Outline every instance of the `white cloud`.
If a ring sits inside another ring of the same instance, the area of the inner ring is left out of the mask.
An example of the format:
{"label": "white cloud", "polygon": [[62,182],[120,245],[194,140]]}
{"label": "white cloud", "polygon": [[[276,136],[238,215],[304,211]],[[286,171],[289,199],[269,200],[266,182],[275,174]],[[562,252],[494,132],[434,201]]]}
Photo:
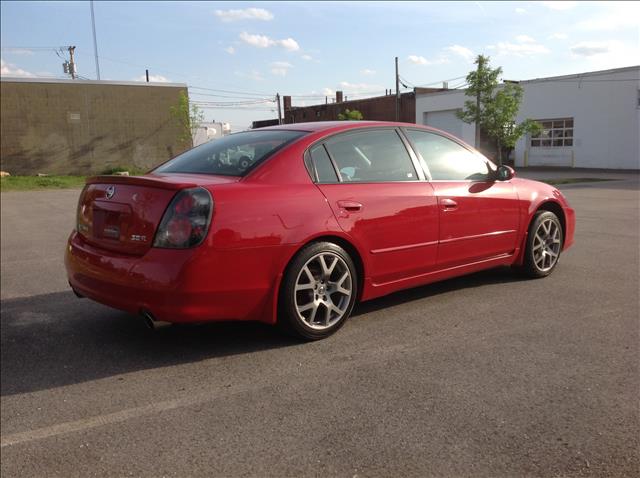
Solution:
{"label": "white cloud", "polygon": [[532,37],[525,35],[517,35],[515,38],[517,39],[515,40],[521,43],[535,43],[535,41]]}
{"label": "white cloud", "polygon": [[561,1],[555,0],[553,1],[542,1],[542,5],[552,10],[559,11],[564,11],[569,10],[573,8],[577,5],[578,1]]}
{"label": "white cloud", "polygon": [[309,61],[313,59],[312,56],[311,56],[307,54],[303,54],[301,58],[306,61]]}
{"label": "white cloud", "polygon": [[287,62],[282,61],[278,61],[271,63],[271,70],[270,70],[273,75],[285,77],[290,69],[294,66]]}
{"label": "white cloud", "polygon": [[27,71],[17,67],[13,64],[5,62],[4,60],[0,59],[0,76],[23,77],[34,77],[35,75]]}
{"label": "white cloud", "polygon": [[252,46],[259,48],[268,48],[274,46],[280,46],[289,51],[298,51],[300,48],[298,43],[294,39],[290,38],[279,40],[275,40],[265,35],[251,34],[243,31],[238,38],[244,42]]}
{"label": "white cloud", "polygon": [[275,45],[275,41],[264,35],[256,35],[250,34],[246,32],[242,32],[240,35],[240,39],[244,42],[252,46],[260,48],[267,48],[271,46]]}
{"label": "white cloud", "polygon": [[299,45],[295,40],[291,38],[286,38],[288,39],[278,40],[275,41],[278,45],[283,47],[284,48],[289,51],[297,51],[300,49]]}
{"label": "white cloud", "polygon": [[323,88],[322,93],[325,96],[333,96],[335,95],[335,91],[329,88],[325,88],[327,87]]}
{"label": "white cloud", "polygon": [[215,15],[224,22],[230,22],[244,20],[254,20],[269,21],[273,19],[274,15],[267,10],[260,8],[248,8],[244,9],[216,10]]}
{"label": "white cloud", "polygon": [[[411,55],[407,57],[408,61],[414,64],[419,65],[434,65],[448,63],[450,62],[449,58],[446,55],[440,54],[438,58],[434,60],[430,60],[425,58],[426,57],[415,55]],[[464,48],[463,46],[459,48]]]}
{"label": "white cloud", "polygon": [[466,60],[469,61],[473,60],[474,56],[475,56],[473,52],[469,49],[463,46],[459,45],[451,45],[453,46],[446,47],[445,50],[460,56]]}
{"label": "white cloud", "polygon": [[604,10],[593,16],[577,23],[577,28],[587,31],[616,31],[624,29],[634,29],[637,36],[640,14],[640,2],[609,2],[604,5]]}
{"label": "white cloud", "polygon": [[3,48],[3,50],[7,53],[9,53],[15,55],[25,55],[30,56],[34,55],[34,51],[28,48],[12,48],[8,47],[10,48]]}
{"label": "white cloud", "polygon": [[494,45],[488,45],[487,49],[495,51],[497,56],[510,56],[525,57],[550,53],[550,50],[545,46],[537,42],[532,38],[526,35],[519,35],[515,38],[516,43],[507,41],[505,42],[500,42]]}
{"label": "white cloud", "polygon": [[578,56],[588,57],[609,52],[610,48],[609,44],[602,42],[581,42],[577,44],[570,47],[570,50],[573,55]]}
{"label": "white cloud", "polygon": [[515,12],[520,15],[523,15],[528,13],[528,11],[526,9],[519,7],[515,9]]}
{"label": "white cloud", "polygon": [[[167,83],[171,81],[167,78],[161,75],[150,75],[149,77],[149,81],[151,82],[162,83]],[[140,75],[140,76],[133,78],[132,82],[133,81],[147,82],[146,81],[146,75]]]}
{"label": "white cloud", "polygon": [[640,44],[633,45],[614,40],[602,42],[592,42],[590,41],[577,43],[570,48],[571,54],[575,58],[588,62],[586,69],[593,70],[602,70],[606,69],[637,65],[637,58],[640,58]]}
{"label": "white cloud", "polygon": [[377,72],[376,71],[371,69],[366,69],[366,68],[362,70],[359,72],[363,75],[368,76],[373,75]]}
{"label": "white cloud", "polygon": [[345,81],[341,81],[339,84],[340,89],[344,92],[348,94],[355,95],[366,93],[376,92],[384,88],[379,85],[370,84],[364,83],[352,83]]}
{"label": "white cloud", "polygon": [[256,81],[262,81],[265,79],[264,78],[260,72],[256,70],[252,70],[248,73],[245,73],[240,71],[236,71],[234,74],[239,77],[246,78]]}
{"label": "white cloud", "polygon": [[228,54],[232,55],[235,54],[236,49],[232,46],[228,46],[230,47],[225,48],[225,50]]}
{"label": "white cloud", "polygon": [[568,35],[565,33],[557,32],[552,34],[547,38],[552,39],[558,39],[563,40],[568,38]]}
{"label": "white cloud", "polygon": [[412,55],[408,55],[408,60],[412,63],[420,65],[425,65],[430,64],[428,60],[422,56]]}

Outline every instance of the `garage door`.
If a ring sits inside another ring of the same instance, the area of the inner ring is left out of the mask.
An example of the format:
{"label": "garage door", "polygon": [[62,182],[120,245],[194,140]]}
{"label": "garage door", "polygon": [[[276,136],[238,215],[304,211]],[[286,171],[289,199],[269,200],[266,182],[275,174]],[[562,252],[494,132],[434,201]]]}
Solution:
{"label": "garage door", "polygon": [[423,124],[445,131],[459,138],[462,136],[462,130],[463,122],[456,117],[456,110],[442,110],[444,111],[427,112],[423,114]]}

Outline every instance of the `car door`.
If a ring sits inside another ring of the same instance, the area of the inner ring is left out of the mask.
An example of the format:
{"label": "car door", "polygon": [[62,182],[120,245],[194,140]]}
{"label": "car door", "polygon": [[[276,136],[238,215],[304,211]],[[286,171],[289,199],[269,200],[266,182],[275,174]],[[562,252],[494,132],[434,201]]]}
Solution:
{"label": "car door", "polygon": [[424,174],[406,141],[395,128],[377,128],[338,134],[311,148],[310,155],[319,188],[327,199],[341,228],[355,240],[368,256],[368,276],[375,285],[391,282],[426,272],[435,266],[438,236],[438,217],[437,200],[432,186],[424,180]]}
{"label": "car door", "polygon": [[520,220],[518,195],[514,186],[510,181],[496,181],[493,172],[495,167],[482,155],[443,135],[422,130],[406,129],[406,134],[425,168],[438,200],[440,223],[437,262],[439,268],[443,268],[465,264],[506,254],[515,252]]}

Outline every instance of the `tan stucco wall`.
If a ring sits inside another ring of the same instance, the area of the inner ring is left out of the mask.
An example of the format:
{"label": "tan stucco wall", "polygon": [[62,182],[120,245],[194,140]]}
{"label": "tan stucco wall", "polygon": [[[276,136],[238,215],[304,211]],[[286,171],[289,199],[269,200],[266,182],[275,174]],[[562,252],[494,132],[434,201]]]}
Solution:
{"label": "tan stucco wall", "polygon": [[5,80],[0,83],[1,122],[0,161],[2,170],[14,174],[95,174],[115,166],[132,167],[145,170],[165,161],[186,148],[179,141],[180,127],[170,114],[170,107],[178,104],[180,92],[186,92],[186,86],[160,86],[149,84],[125,85],[91,82],[26,82]]}

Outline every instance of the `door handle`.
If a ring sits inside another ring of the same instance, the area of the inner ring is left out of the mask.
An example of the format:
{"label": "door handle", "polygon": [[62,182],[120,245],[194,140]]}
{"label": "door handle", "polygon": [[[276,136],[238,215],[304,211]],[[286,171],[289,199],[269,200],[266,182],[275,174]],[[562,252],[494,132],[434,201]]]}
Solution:
{"label": "door handle", "polygon": [[441,200],[441,204],[442,204],[444,210],[454,210],[458,208],[458,204],[457,202],[453,200],[448,198],[445,198]]}
{"label": "door handle", "polygon": [[358,212],[362,210],[363,206],[362,204],[355,201],[347,200],[340,200],[336,202],[338,203],[337,204],[340,208],[345,210],[349,212]]}

